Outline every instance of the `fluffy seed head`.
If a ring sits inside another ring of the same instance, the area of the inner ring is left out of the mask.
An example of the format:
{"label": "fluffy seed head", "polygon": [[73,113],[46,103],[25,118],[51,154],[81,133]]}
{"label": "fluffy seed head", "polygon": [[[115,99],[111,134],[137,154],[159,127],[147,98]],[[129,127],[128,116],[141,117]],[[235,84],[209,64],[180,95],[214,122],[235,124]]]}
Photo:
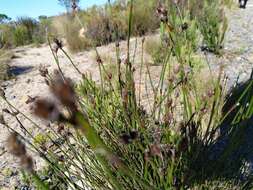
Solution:
{"label": "fluffy seed head", "polygon": [[20,139],[17,133],[13,132],[14,133],[11,133],[7,140],[7,146],[10,153],[18,157],[22,156],[26,154],[26,148],[22,141]]}
{"label": "fluffy seed head", "polygon": [[33,170],[33,167],[34,165],[32,157],[27,155],[23,155],[20,159],[20,165],[26,170],[30,172],[34,171]]}
{"label": "fluffy seed head", "polygon": [[76,97],[73,85],[70,79],[66,79],[65,82],[59,74],[56,74],[53,81],[52,80],[51,89],[52,93],[58,98],[63,105],[69,108],[73,112],[77,110],[76,103]]}
{"label": "fluffy seed head", "polygon": [[56,105],[53,103],[47,100],[43,99],[40,99],[36,100],[33,108],[34,114],[41,118],[46,119],[52,121],[58,121],[60,118],[60,113]]}

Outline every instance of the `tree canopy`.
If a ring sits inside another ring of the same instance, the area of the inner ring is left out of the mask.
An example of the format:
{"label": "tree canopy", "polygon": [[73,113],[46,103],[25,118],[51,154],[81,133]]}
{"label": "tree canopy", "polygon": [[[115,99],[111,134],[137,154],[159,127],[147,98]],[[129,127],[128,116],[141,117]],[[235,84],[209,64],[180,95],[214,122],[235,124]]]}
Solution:
{"label": "tree canopy", "polygon": [[1,14],[0,12],[0,24],[11,20],[11,18],[4,14]]}

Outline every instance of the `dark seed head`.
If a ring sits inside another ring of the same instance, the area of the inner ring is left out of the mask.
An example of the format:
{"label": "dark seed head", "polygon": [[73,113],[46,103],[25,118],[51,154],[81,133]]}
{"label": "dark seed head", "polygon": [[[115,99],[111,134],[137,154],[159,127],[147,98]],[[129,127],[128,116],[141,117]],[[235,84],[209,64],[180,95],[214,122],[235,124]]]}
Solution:
{"label": "dark seed head", "polygon": [[131,143],[138,138],[138,132],[136,131],[132,131],[128,133],[123,133],[120,137],[120,141],[124,144],[130,144]]}
{"label": "dark seed head", "polygon": [[64,81],[60,75],[58,74],[56,74],[53,81],[52,80],[51,89],[52,93],[58,98],[63,105],[69,108],[73,112],[77,110],[76,103],[76,97],[73,85],[70,79],[68,79]]}
{"label": "dark seed head", "polygon": [[33,110],[35,115],[44,119],[46,119],[52,121],[58,121],[60,118],[60,113],[57,107],[54,103],[47,100],[42,99],[38,99],[37,101],[36,99]]}
{"label": "dark seed head", "polygon": [[10,153],[14,155],[19,157],[26,154],[26,148],[22,141],[20,139],[17,133],[13,132],[14,133],[11,133],[7,140],[7,146],[9,150]]}
{"label": "dark seed head", "polygon": [[39,71],[41,76],[43,77],[47,77],[47,76],[49,73],[47,68],[42,66],[40,66]]}
{"label": "dark seed head", "polygon": [[34,165],[32,157],[27,155],[23,155],[21,158],[20,163],[21,166],[26,170],[30,172],[34,171],[33,170],[33,167]]}
{"label": "dark seed head", "polygon": [[188,24],[186,22],[182,24],[181,27],[181,28],[183,31],[188,29]]}

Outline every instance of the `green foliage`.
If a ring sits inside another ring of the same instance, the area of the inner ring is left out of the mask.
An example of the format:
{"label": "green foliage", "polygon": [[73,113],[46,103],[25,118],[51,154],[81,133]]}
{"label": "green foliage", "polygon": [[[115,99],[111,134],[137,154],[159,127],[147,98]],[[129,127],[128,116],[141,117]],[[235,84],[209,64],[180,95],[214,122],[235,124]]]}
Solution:
{"label": "green foliage", "polygon": [[17,46],[20,46],[33,43],[38,44],[43,43],[47,40],[46,39],[47,32],[51,32],[50,31],[51,20],[46,17],[42,17],[40,18],[40,22],[38,22],[34,19],[27,17],[19,17],[15,25],[12,23],[5,23],[0,25],[0,48],[5,47],[5,48],[9,48]]}
{"label": "green foliage", "polygon": [[206,0],[204,4],[204,7],[202,13],[199,17],[198,19],[199,23],[199,27],[201,32],[203,36],[203,42],[204,48],[208,50],[217,54],[220,54],[223,47],[223,44],[225,35],[228,25],[223,8],[219,0],[212,1]]}
{"label": "green foliage", "polygon": [[25,26],[21,25],[20,25],[15,28],[13,36],[14,36],[14,45],[16,46],[20,46],[28,44],[31,40],[30,35],[28,30]]}
{"label": "green foliage", "polygon": [[9,21],[12,19],[10,18],[6,15],[4,14],[0,14],[0,24],[4,23],[4,22]]}
{"label": "green foliage", "polygon": [[[72,43],[72,40],[67,39],[69,48],[81,51],[79,50],[92,46],[98,46],[119,40],[123,40],[127,38],[128,24],[128,5],[119,0],[101,7],[95,6],[86,10],[79,12],[74,22],[72,19],[74,18],[65,18],[68,17],[72,17],[69,15],[67,16],[65,15],[60,18],[59,17],[54,19],[55,20],[53,26],[56,30],[56,32],[59,36],[66,37],[71,36],[71,38],[75,38],[76,43]],[[155,15],[155,11],[156,1],[151,0],[147,2],[142,0],[136,0],[135,3],[135,8],[133,18],[134,20],[132,30],[133,35],[143,35],[150,32],[154,32],[159,26],[159,20]],[[78,31],[82,28],[84,29],[84,34],[86,43],[77,47],[72,47],[80,40]],[[65,24],[69,24],[68,29],[64,28]],[[84,25],[81,28],[80,26],[79,20]],[[72,20],[70,23],[68,20]],[[62,20],[62,22],[58,21]],[[72,31],[75,30],[76,32]]]}
{"label": "green foliage", "polygon": [[32,41],[36,44],[38,45],[39,44],[45,43],[47,38],[47,34],[51,32],[50,30],[51,26],[51,19],[50,19],[45,16],[40,16],[39,19],[39,23],[35,30],[34,29]]}
{"label": "green foliage", "polygon": [[11,52],[1,49],[0,50],[0,83],[5,80],[9,79],[10,76],[8,70],[9,68],[8,63],[10,60],[13,54]]}
{"label": "green foliage", "polygon": [[38,133],[34,138],[34,144],[41,145],[45,145],[48,140],[47,135],[40,133]]}
{"label": "green foliage", "polygon": [[96,46],[100,45],[107,44],[118,39],[125,39],[126,35],[127,26],[125,21],[123,20],[124,16],[122,12],[119,12],[119,10],[115,8],[111,7],[111,8],[108,7],[105,9],[98,7],[93,7],[92,9],[88,10],[87,11],[87,15],[93,15],[85,18],[88,20],[86,20],[87,26],[86,25],[87,30],[85,34],[87,38],[92,39],[92,40]]}
{"label": "green foliage", "polygon": [[156,10],[157,2],[153,0],[148,1],[144,0],[136,0],[138,1],[134,1],[133,20],[133,24],[132,29],[133,27],[132,33],[133,35],[137,35],[141,36],[147,33],[151,33],[158,29],[159,27],[159,20],[156,15]]}
{"label": "green foliage", "polygon": [[38,24],[36,20],[32,18],[28,17],[19,17],[17,20],[18,25],[21,26],[25,27],[26,28],[28,37],[30,42],[32,41],[33,35],[33,34],[38,26]]}
{"label": "green foliage", "polygon": [[3,24],[4,25],[0,25],[0,48],[9,48],[13,46],[14,44],[13,35],[14,27],[12,26],[7,25]]}

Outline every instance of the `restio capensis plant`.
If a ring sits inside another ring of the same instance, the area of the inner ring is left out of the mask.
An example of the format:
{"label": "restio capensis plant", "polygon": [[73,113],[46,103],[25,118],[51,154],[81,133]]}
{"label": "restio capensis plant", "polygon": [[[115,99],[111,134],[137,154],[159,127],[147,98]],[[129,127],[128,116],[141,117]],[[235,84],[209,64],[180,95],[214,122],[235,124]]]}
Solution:
{"label": "restio capensis plant", "polygon": [[[217,75],[209,83],[208,88],[202,93],[196,88],[198,82],[195,77],[200,71],[200,67],[196,67],[199,61],[194,54],[196,46],[195,34],[197,29],[195,21],[185,7],[181,8],[177,2],[166,1],[157,6],[157,15],[160,20],[160,32],[161,38],[167,38],[167,46],[165,56],[161,58],[161,71],[156,83],[152,79],[152,73],[149,66],[142,60],[140,64],[133,61],[130,49],[130,39],[133,29],[134,4],[132,0],[128,3],[128,30],[126,58],[123,62],[120,58],[119,42],[115,42],[117,77],[109,77],[106,81],[104,76],[111,76],[96,48],[95,49],[100,76],[99,83],[94,82],[91,77],[79,70],[64,49],[61,41],[57,39],[52,40],[51,36],[47,37],[58,69],[51,75],[45,67],[40,69],[41,75],[45,80],[57,102],[44,98],[31,98],[27,103],[32,104],[34,114],[51,122],[45,135],[51,144],[41,146],[37,144],[28,143],[30,147],[37,151],[49,166],[42,171],[31,172],[32,180],[37,189],[87,189],[141,189],[145,190],[152,189],[223,189],[240,188],[235,185],[241,182],[236,178],[228,180],[217,174],[217,171],[222,172],[222,163],[229,155],[233,140],[218,160],[212,159],[211,147],[219,137],[220,126],[225,120],[229,112],[223,113],[223,106],[225,99],[225,90],[226,80],[222,74],[222,67]],[[19,118],[21,116],[30,121],[32,126],[41,129],[41,127],[18,109],[5,97],[4,91],[0,91],[2,98],[10,108],[4,110],[5,114],[11,115],[20,123],[20,127],[27,132],[28,137],[22,134],[18,136],[27,142],[34,142],[35,138],[22,124]],[[233,103],[235,108],[238,102],[242,102],[238,108],[240,110],[234,120],[239,123],[244,119],[252,117],[252,100],[251,96],[252,82],[242,94],[245,99],[239,98]],[[58,51],[62,51],[81,77],[83,82],[76,85],[63,74],[58,57]],[[142,82],[135,79],[136,73],[141,75],[145,72],[147,76],[145,83],[149,83],[150,89],[148,101],[148,105],[143,104],[143,97],[136,85]],[[4,120],[4,116],[0,116],[0,120],[3,125],[13,130]],[[145,38],[141,41],[143,57]],[[247,184],[251,184],[251,180],[247,180]],[[28,155],[23,150],[23,155]],[[242,117],[239,113],[245,113]],[[177,62],[176,66],[171,64]],[[29,136],[33,141],[29,141]]]}

